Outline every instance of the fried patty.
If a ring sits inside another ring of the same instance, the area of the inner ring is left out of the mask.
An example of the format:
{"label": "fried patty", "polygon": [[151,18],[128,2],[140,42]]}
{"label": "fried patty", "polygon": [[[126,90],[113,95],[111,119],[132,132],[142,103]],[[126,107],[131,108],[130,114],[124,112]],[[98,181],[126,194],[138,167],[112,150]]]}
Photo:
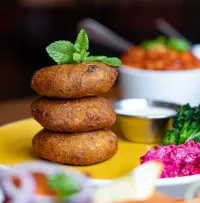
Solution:
{"label": "fried patty", "polygon": [[63,133],[55,133],[45,130],[43,130],[36,134],[32,141],[32,145],[35,152],[39,154],[39,156],[50,161],[60,163],[74,165],[90,165],[105,161],[112,157],[117,152],[118,144],[116,135],[112,131],[106,130],[101,130],[82,133],[75,133],[71,134]]}
{"label": "fried patty", "polygon": [[31,85],[32,89],[36,91],[39,94],[43,96],[59,98],[79,98],[89,96],[95,96],[99,94],[107,92],[113,85],[117,77],[118,72],[116,68],[104,64],[99,62],[90,62],[92,63],[72,64],[57,65],[43,68],[37,71],[32,78]]}
{"label": "fried patty", "polygon": [[97,130],[110,127],[114,124],[116,119],[116,115],[114,110],[109,102],[105,98],[101,97],[92,97],[77,99],[66,100],[58,99],[54,99],[42,97],[34,101],[31,106],[31,112],[33,117],[45,128],[51,131],[56,132],[83,132]]}

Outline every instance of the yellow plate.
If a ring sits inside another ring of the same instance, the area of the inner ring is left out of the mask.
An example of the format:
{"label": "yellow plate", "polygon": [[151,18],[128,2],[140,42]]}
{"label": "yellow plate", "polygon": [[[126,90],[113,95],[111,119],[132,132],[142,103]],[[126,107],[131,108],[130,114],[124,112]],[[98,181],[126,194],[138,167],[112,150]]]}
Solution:
{"label": "yellow plate", "polygon": [[[39,157],[36,156],[32,150],[31,142],[33,137],[36,133],[43,128],[33,119],[27,119],[20,121],[16,122],[0,127],[0,164],[12,164],[21,162],[26,161],[35,160],[39,160]],[[134,143],[126,141],[119,137],[119,142],[118,151],[114,157],[109,160],[95,165],[89,166],[81,166],[77,167],[69,166],[77,169],[81,171],[87,172],[89,174],[94,178],[101,179],[112,179],[122,175],[128,172],[133,168],[137,166],[140,162],[139,157],[145,154],[147,150],[152,149],[153,145],[141,144]]]}

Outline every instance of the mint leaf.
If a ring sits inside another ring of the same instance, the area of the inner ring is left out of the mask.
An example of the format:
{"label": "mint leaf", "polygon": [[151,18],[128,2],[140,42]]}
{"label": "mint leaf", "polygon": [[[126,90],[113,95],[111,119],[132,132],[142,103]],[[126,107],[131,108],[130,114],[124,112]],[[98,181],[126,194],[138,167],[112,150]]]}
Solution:
{"label": "mint leaf", "polygon": [[101,62],[102,60],[108,58],[105,56],[89,56],[85,58],[84,61],[85,62],[97,62],[97,61]]}
{"label": "mint leaf", "polygon": [[90,52],[84,52],[82,55],[82,59],[84,62],[84,58],[85,59],[89,56]]}
{"label": "mint leaf", "polygon": [[48,185],[54,190],[55,190],[59,198],[63,199],[68,197],[73,194],[77,193],[80,189],[79,185],[77,183],[74,179],[69,176],[65,175],[67,174],[60,173],[62,174],[59,174],[49,177],[48,181]]}
{"label": "mint leaf", "polygon": [[72,63],[74,62],[73,58],[73,54],[75,51],[74,45],[71,42],[67,41],[61,40],[50,44],[50,45],[46,47],[46,50],[49,55],[55,62],[59,64]]}
{"label": "mint leaf", "polygon": [[81,54],[77,53],[73,53],[73,60],[77,62],[78,64],[80,62],[82,57]]}
{"label": "mint leaf", "polygon": [[109,57],[111,58],[106,58],[101,60],[102,63],[112,66],[122,66],[122,63],[120,59],[115,57]]}
{"label": "mint leaf", "polygon": [[84,62],[85,57],[86,59],[89,54],[89,52],[85,52],[81,54],[77,53],[73,53],[73,60],[77,62],[78,63],[82,62],[83,60]]}
{"label": "mint leaf", "polygon": [[88,37],[85,31],[86,30],[81,30],[78,35],[74,46],[75,46],[75,48],[78,53],[74,53],[73,55],[73,59],[77,62],[79,63],[84,61],[85,58],[87,58],[87,56],[91,53],[87,52],[87,51],[89,47],[89,42]]}
{"label": "mint leaf", "polygon": [[84,62],[101,62],[108,65],[113,66],[121,66],[122,64],[121,60],[115,57],[111,57],[109,58],[105,56],[89,56],[82,61]]}
{"label": "mint leaf", "polygon": [[82,53],[86,52],[89,48],[89,43],[88,36],[85,30],[81,30],[78,35],[76,40],[75,45],[74,45],[77,52]]}

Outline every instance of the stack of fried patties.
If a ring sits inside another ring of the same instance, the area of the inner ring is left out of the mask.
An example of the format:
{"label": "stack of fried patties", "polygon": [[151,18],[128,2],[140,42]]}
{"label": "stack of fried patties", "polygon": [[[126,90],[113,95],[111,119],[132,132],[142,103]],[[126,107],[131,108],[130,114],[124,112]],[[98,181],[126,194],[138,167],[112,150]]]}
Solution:
{"label": "stack of fried patties", "polygon": [[107,92],[113,85],[117,76],[117,68],[98,62],[91,62],[93,63],[71,64],[57,65],[43,68],[37,71],[34,75],[31,83],[32,89],[36,91],[41,97],[33,102],[31,108],[32,116],[45,128],[34,136],[32,143],[34,151],[39,154],[40,157],[55,162],[73,165],[89,165],[101,162],[110,158],[116,153],[118,145],[116,135],[111,131],[108,128],[112,126],[116,119],[116,114],[110,103],[104,98],[97,95]]}

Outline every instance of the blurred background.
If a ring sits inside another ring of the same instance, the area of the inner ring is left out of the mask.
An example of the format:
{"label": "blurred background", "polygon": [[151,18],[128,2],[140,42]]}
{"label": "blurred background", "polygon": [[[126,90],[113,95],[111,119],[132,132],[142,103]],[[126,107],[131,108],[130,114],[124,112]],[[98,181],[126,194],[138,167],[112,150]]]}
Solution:
{"label": "blurred background", "polygon": [[[70,0],[1,0],[0,7],[0,39],[1,43],[0,66],[0,100],[20,98],[27,96],[31,96],[35,94],[30,88],[30,79],[34,72],[41,67],[50,65],[54,63],[45,51],[45,47],[50,43],[56,40],[63,39],[74,41],[77,33],[77,23],[82,19],[88,17],[92,18],[103,24],[130,41],[134,43],[138,43],[145,38],[153,38],[161,34],[155,27],[155,19],[162,17],[184,35],[188,39],[193,43],[199,43],[200,37],[200,27],[198,22],[200,22],[200,1],[196,0],[170,0],[166,1],[158,0]],[[90,49],[93,55],[98,55],[119,56],[123,53],[92,43],[91,42]]]}

